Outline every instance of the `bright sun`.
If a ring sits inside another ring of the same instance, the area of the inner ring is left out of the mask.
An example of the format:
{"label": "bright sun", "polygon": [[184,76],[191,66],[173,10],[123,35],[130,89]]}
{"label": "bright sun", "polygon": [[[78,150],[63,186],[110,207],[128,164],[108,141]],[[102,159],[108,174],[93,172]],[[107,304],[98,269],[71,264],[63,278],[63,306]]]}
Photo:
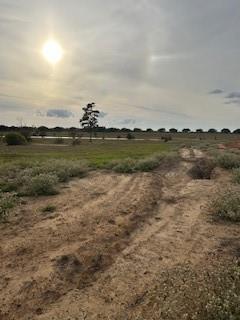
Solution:
{"label": "bright sun", "polygon": [[43,45],[42,52],[42,53],[44,57],[50,64],[54,65],[61,61],[61,60],[63,56],[63,50],[61,46],[57,41],[53,40],[49,40]]}

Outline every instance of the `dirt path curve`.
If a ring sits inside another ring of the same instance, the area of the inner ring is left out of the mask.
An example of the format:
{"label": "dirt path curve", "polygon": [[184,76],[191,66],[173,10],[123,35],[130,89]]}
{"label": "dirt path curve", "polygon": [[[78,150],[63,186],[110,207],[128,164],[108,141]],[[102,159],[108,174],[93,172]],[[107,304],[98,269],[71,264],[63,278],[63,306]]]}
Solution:
{"label": "dirt path curve", "polygon": [[[153,285],[160,271],[170,268],[180,263],[195,264],[203,262],[206,256],[218,246],[220,239],[226,235],[225,227],[210,224],[202,212],[211,194],[223,180],[191,180],[187,173],[192,164],[183,160],[177,168],[170,171],[135,174],[130,176],[106,173],[93,173],[88,177],[79,181],[74,181],[58,196],[29,202],[19,214],[23,219],[17,218],[9,228],[1,227],[0,234],[0,319],[32,320],[115,319],[130,319],[133,306],[137,305],[144,295]],[[57,212],[51,216],[43,216],[39,209],[48,202],[57,206]],[[188,151],[182,151],[183,158],[188,157]],[[231,229],[232,236],[238,231]]]}

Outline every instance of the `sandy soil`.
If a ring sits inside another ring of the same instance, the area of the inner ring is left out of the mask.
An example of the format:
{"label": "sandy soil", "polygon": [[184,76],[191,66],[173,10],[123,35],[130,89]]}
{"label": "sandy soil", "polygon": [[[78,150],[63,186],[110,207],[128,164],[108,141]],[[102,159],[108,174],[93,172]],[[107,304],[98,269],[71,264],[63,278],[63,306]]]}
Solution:
{"label": "sandy soil", "polygon": [[[94,172],[82,180],[75,180],[65,187],[59,195],[34,200],[30,199],[17,210],[16,214],[8,224],[0,226],[0,319],[7,320],[39,319],[43,320],[90,319],[135,319],[130,310],[143,299],[146,292],[154,283],[160,272],[171,268],[179,264],[203,265],[209,255],[220,250],[222,241],[231,240],[230,244],[239,240],[237,227],[233,225],[212,224],[206,212],[206,204],[220,185],[227,182],[228,176],[220,171],[216,172],[213,180],[191,180],[187,173],[192,164],[188,159],[203,157],[202,153],[196,150],[182,149],[181,154],[183,159],[176,168],[170,171],[165,170],[131,175],[123,175],[104,172]],[[54,204],[57,209],[55,213],[43,214],[40,210],[47,204]]]}

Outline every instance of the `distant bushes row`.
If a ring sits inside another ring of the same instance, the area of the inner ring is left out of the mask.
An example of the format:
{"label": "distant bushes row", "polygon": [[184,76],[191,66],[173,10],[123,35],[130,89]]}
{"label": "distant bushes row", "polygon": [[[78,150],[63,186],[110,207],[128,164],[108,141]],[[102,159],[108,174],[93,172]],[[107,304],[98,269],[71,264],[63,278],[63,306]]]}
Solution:
{"label": "distant bushes row", "polygon": [[[77,135],[81,133],[87,133],[90,131],[86,128],[82,128],[82,129],[74,127],[68,128],[64,128],[58,126],[54,128],[49,128],[45,126],[34,127],[22,126],[21,127],[11,126],[0,125],[0,133],[13,132],[20,132],[24,131],[29,133],[30,135],[41,136],[43,137],[47,135],[60,135],[62,134],[70,136]],[[240,129],[238,128],[232,131],[228,128],[224,128],[220,130],[214,129],[216,128],[211,128],[207,130],[201,128],[194,130],[188,128],[184,128],[180,130],[176,128],[159,128],[158,130],[154,130],[150,128],[145,129],[137,128],[132,129],[126,128],[104,127],[99,126],[96,130],[97,133],[102,133],[104,132],[109,133],[120,132],[124,133],[133,132],[156,132],[163,133],[167,132],[174,133],[180,132],[187,133],[221,133],[228,134],[232,133],[236,134],[240,134]]]}

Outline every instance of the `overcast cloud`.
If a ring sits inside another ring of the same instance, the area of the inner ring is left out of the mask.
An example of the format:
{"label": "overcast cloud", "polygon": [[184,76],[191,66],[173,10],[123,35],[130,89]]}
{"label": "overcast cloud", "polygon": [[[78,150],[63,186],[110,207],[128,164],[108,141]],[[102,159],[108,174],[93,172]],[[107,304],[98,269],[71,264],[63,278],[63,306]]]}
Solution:
{"label": "overcast cloud", "polygon": [[[23,0],[0,0],[0,100],[1,124],[17,124],[20,116],[29,125],[68,126],[78,126],[81,109],[86,103],[94,101],[105,116],[100,119],[101,125],[118,126],[130,119],[129,127],[155,128],[168,127],[215,128],[228,127],[232,129],[239,127],[240,108],[237,102],[240,98],[240,66],[239,62],[240,50],[239,36],[240,24],[240,0],[213,0],[209,1],[193,0],[103,0],[61,0],[43,1]],[[41,56],[41,46],[52,34],[64,49],[64,59],[53,69]],[[49,110],[62,111],[54,116],[49,116]]]}
{"label": "overcast cloud", "polygon": [[67,118],[74,117],[74,114],[71,112],[67,110],[61,109],[50,109],[52,110],[48,110],[46,115],[47,117],[60,118]]}

